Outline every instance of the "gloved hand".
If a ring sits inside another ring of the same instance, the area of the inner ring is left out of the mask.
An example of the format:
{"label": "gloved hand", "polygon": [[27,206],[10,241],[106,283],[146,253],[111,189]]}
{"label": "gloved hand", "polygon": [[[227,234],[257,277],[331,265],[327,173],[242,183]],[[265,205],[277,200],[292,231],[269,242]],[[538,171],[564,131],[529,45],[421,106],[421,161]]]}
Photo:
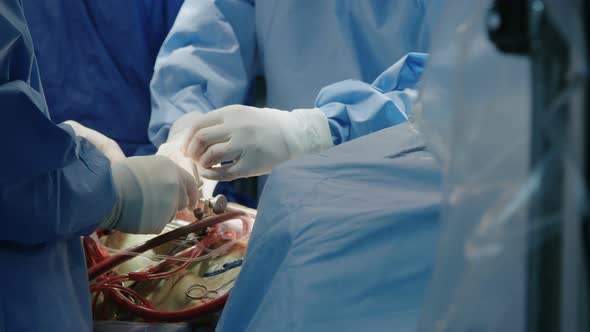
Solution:
{"label": "gloved hand", "polygon": [[125,159],[125,155],[119,146],[115,141],[96,131],[86,127],[77,122],[72,120],[64,121],[64,124],[70,125],[76,134],[76,135],[84,138],[96,146],[96,148],[104,154],[111,162],[118,161]]}
{"label": "gloved hand", "polygon": [[[186,165],[195,165],[194,161],[185,155],[183,146],[190,128],[199,123],[199,119],[205,114],[198,112],[192,112],[184,115],[174,122],[170,129],[168,139],[166,143],[160,146],[157,154],[168,156],[174,161],[182,167],[186,169]],[[217,184],[217,181],[207,179],[197,176],[200,172],[197,166],[195,174],[195,178],[202,183],[201,188],[202,197],[213,197],[213,192]]]}
{"label": "gloved hand", "polygon": [[199,188],[202,184],[198,175],[198,171],[197,166],[193,161],[193,160],[185,156],[181,149],[182,147],[182,141],[179,140],[165,143],[160,146],[157,151],[156,155],[166,156],[170,159],[176,164],[190,174],[191,174],[197,183]]}
{"label": "gloved hand", "polygon": [[151,234],[160,233],[168,222],[172,220],[177,212],[188,208],[192,210],[196,207],[198,198],[198,189],[197,184],[191,174],[180,168],[168,158],[163,156],[148,156],[144,157],[132,157],[112,164],[112,174],[118,196],[118,200],[111,214],[101,224],[102,228],[119,230],[128,233]]}
{"label": "gloved hand", "polygon": [[[183,136],[181,132],[180,134],[170,138],[168,141],[160,146],[156,154],[158,155],[165,156],[172,160],[176,165],[183,169],[192,176],[196,183],[197,188],[201,188],[203,182],[201,181],[197,167],[193,160],[185,156],[181,149]],[[193,222],[196,219],[191,209],[184,209],[177,214],[175,218]]]}
{"label": "gloved hand", "polygon": [[318,152],[327,149],[333,145],[327,119],[325,115],[318,109],[298,109],[290,112],[267,108],[263,109],[240,105],[232,105],[215,110],[199,117],[187,136],[184,145],[185,154],[195,160],[201,168],[200,173],[202,177],[217,180],[227,181],[242,177],[256,176],[269,173],[271,168],[288,160],[300,157],[306,154]]}

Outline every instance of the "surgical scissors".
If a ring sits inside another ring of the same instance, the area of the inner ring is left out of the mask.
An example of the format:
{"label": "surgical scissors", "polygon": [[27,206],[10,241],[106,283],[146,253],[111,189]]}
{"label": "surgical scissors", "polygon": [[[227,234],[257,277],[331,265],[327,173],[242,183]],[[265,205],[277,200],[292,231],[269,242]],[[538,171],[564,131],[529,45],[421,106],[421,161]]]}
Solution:
{"label": "surgical scissors", "polygon": [[[233,278],[222,285],[216,289],[212,290],[208,290],[206,286],[201,284],[195,284],[191,286],[186,290],[185,295],[189,298],[193,300],[213,299],[219,295],[219,290],[220,290],[235,282],[236,278]],[[192,293],[199,292],[195,295]]]}

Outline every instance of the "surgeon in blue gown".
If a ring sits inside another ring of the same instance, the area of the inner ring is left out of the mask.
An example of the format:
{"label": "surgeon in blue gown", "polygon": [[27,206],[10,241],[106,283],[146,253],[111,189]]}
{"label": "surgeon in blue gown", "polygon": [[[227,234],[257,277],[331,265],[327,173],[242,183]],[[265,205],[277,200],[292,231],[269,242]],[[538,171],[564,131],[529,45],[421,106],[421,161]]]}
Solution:
{"label": "surgeon in blue gown", "polygon": [[[317,152],[350,138],[345,132],[355,133],[353,121],[358,121],[364,132],[372,132],[399,123],[398,112],[383,112],[382,103],[367,99],[363,92],[354,95],[359,104],[354,113],[348,108],[314,107],[314,100],[322,88],[339,81],[353,79],[368,85],[389,67],[410,52],[425,52],[428,48],[428,33],[429,16],[440,1],[378,1],[330,0],[326,1],[226,0],[196,0],[185,2],[158,56],[151,85],[152,97],[152,115],[149,128],[150,139],[157,145],[182,139],[185,153],[199,164],[205,178],[222,181],[268,173],[273,166],[308,153]],[[263,109],[232,105],[244,103],[257,75],[263,76],[266,82],[266,98]],[[404,103],[398,103],[387,107],[404,111]],[[214,110],[219,111],[212,117],[202,116]],[[290,117],[283,113],[296,110]],[[339,94],[334,88],[330,94]]]}
{"label": "surgeon in blue gown", "polygon": [[[149,136],[157,144],[186,131],[183,148],[185,153],[199,163],[203,177],[222,180],[273,172],[260,200],[259,211],[244,265],[216,331],[413,331],[416,327],[423,294],[430,278],[439,225],[441,171],[417,131],[406,121],[411,115],[426,55],[407,52],[427,50],[430,19],[435,19],[439,1],[186,1],[160,53],[152,82],[153,110]],[[267,109],[240,105],[253,77],[258,65],[267,82]]]}
{"label": "surgeon in blue gown", "polygon": [[23,0],[25,13],[35,45],[43,85],[51,117],[57,122],[73,120],[102,133],[116,141],[127,156],[154,154],[156,150],[148,139],[147,131],[151,108],[149,86],[157,54],[182,4],[182,0],[141,0],[135,1],[103,0],[99,1],[87,0],[78,1],[60,0]]}
{"label": "surgeon in blue gown", "polygon": [[136,233],[158,233],[178,211],[195,205],[198,195],[194,178],[169,159],[161,156],[134,157],[119,161],[109,161],[94,142],[100,134],[96,133],[85,138],[78,133],[86,127],[63,124],[58,126],[50,119],[32,43],[20,0],[0,0],[0,108],[3,118],[0,125],[0,145],[3,156],[0,165],[0,261],[3,267],[0,276],[0,331],[91,331],[90,300],[86,266],[79,236],[88,234],[98,227]]}

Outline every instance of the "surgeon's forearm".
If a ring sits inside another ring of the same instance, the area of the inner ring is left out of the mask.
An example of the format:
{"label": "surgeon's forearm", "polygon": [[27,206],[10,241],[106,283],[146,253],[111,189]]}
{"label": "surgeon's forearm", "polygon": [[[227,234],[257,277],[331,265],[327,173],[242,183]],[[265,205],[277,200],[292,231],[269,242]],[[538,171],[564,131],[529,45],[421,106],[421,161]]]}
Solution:
{"label": "surgeon's forearm", "polygon": [[98,225],[112,210],[117,198],[110,170],[109,161],[86,142],[87,146],[81,147],[83,155],[81,159],[63,168],[50,171],[42,175],[37,176],[24,181],[4,182],[0,183],[0,228],[0,241],[8,241],[26,244],[36,244],[56,241],[88,234],[93,231]]}
{"label": "surgeon's forearm", "polygon": [[174,126],[182,116],[196,111],[205,112],[227,105],[242,103],[247,94],[249,85],[256,72],[255,57],[256,33],[254,17],[254,5],[248,0],[195,0],[184,3],[172,28],[163,44],[157,57],[150,86],[152,97],[152,111],[148,133],[151,141],[158,147],[177,132]]}
{"label": "surgeon's forearm", "polygon": [[386,70],[371,84],[364,82],[352,80],[337,82],[322,89],[316,99],[315,106],[324,112],[328,119],[333,141],[335,145],[405,122],[412,113],[417,96],[417,86],[420,80],[428,55],[419,53],[409,53]]}

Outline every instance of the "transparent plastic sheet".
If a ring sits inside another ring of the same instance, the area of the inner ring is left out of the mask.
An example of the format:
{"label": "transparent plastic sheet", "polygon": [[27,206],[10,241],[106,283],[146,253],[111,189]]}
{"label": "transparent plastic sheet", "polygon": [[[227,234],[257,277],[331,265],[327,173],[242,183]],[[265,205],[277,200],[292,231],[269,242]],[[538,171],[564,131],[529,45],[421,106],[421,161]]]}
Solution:
{"label": "transparent plastic sheet", "polygon": [[[433,43],[429,66],[424,75],[420,105],[412,122],[425,136],[431,149],[442,162],[445,178],[442,226],[433,278],[423,307],[419,331],[524,331],[527,325],[527,257],[540,244],[529,239],[553,236],[552,227],[566,219],[576,223],[588,202],[584,179],[579,165],[580,151],[576,150],[574,132],[549,134],[555,145],[543,155],[537,167],[531,168],[532,109],[533,105],[530,58],[500,53],[488,38],[487,25],[492,23],[488,14],[493,0],[457,0],[447,2],[438,26],[432,36]],[[586,75],[584,41],[575,1],[544,1],[550,18],[572,48],[565,89],[552,101],[546,105],[544,124],[551,133],[552,124],[561,116],[557,111],[564,101],[580,108]],[[562,165],[565,172],[562,210],[531,223],[531,207],[539,198],[542,178],[553,176],[554,164]],[[562,293],[563,313],[576,306],[571,289]],[[564,225],[564,234],[569,230],[574,239],[580,240],[580,224]],[[563,314],[562,330],[572,332],[574,325]],[[581,275],[575,275],[562,282],[575,282]],[[572,242],[568,240],[563,247],[566,253]],[[568,264],[581,264],[579,258]]]}

